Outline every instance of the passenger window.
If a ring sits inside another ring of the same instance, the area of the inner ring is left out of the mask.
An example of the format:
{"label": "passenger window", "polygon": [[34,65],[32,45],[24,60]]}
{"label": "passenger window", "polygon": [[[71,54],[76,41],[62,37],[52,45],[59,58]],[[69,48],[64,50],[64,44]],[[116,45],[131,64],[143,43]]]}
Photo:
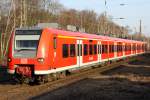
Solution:
{"label": "passenger window", "polygon": [[93,46],[91,45],[89,45],[89,54],[92,55],[93,53]]}
{"label": "passenger window", "polygon": [[68,44],[63,44],[63,49],[62,47],[63,51],[63,58],[67,58],[69,54],[68,51],[69,51],[68,46]]}
{"label": "passenger window", "polygon": [[112,51],[112,47],[113,46],[109,45],[109,53],[113,52]]}
{"label": "passenger window", "polygon": [[114,51],[114,45],[112,45],[112,54]]}
{"label": "passenger window", "polygon": [[108,46],[106,45],[104,45],[104,49],[105,47],[104,52],[107,53],[108,51]]}
{"label": "passenger window", "polygon": [[117,45],[117,52],[120,52],[121,50],[121,45]]}
{"label": "passenger window", "polygon": [[102,53],[108,53],[108,46],[106,45],[102,45]]}
{"label": "passenger window", "polygon": [[84,44],[84,54],[85,56],[88,55],[88,45],[86,44]]}
{"label": "passenger window", "polygon": [[80,44],[80,56],[82,56],[82,44]]}
{"label": "passenger window", "polygon": [[102,55],[104,53],[105,49],[104,47],[106,46],[102,45]]}
{"label": "passenger window", "polygon": [[99,50],[100,52],[100,46],[98,44],[98,54],[100,54]]}
{"label": "passenger window", "polygon": [[70,57],[75,57],[75,44],[70,44]]}
{"label": "passenger window", "polygon": [[94,54],[97,54],[97,45],[95,43],[94,48]]}

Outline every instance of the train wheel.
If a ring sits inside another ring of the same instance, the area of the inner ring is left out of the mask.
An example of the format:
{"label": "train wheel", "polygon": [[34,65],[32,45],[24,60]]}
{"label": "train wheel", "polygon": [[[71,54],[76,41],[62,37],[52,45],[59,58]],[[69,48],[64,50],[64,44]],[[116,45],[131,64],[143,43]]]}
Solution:
{"label": "train wheel", "polygon": [[17,83],[22,84],[29,84],[30,80],[30,78],[19,74],[15,74],[14,79]]}
{"label": "train wheel", "polygon": [[70,74],[72,73],[68,70],[65,71],[66,76],[72,75]]}
{"label": "train wheel", "polygon": [[40,76],[36,76],[35,79],[35,83],[39,84],[43,84],[48,82],[48,75],[38,75]]}
{"label": "train wheel", "polygon": [[13,78],[14,78],[14,79],[17,83],[22,84],[23,82],[22,83],[23,78],[22,80],[22,75],[18,74],[15,74]]}
{"label": "train wheel", "polygon": [[61,72],[60,74],[60,78],[65,78],[66,76],[66,72]]}

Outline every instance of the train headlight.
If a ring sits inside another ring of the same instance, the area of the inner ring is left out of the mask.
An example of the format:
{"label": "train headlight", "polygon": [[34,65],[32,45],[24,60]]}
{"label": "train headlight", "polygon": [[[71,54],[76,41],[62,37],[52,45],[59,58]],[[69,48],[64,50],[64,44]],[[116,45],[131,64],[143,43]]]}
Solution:
{"label": "train headlight", "polygon": [[13,60],[10,58],[8,58],[8,62],[11,62]]}
{"label": "train headlight", "polygon": [[38,58],[37,61],[40,62],[44,62],[44,58]]}

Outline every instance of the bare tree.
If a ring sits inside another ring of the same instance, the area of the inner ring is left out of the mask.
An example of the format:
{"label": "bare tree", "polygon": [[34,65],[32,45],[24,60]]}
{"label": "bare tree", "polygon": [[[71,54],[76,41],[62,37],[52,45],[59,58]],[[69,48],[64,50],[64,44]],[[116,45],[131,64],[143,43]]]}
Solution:
{"label": "bare tree", "polygon": [[15,7],[14,0],[11,0],[11,5],[9,11],[8,17],[7,18],[7,22],[6,26],[5,31],[2,35],[1,33],[1,47],[0,45],[1,49],[1,61],[4,61],[5,58],[7,53],[8,47],[9,42],[11,35],[12,34],[16,24],[16,18],[15,9],[16,11]]}

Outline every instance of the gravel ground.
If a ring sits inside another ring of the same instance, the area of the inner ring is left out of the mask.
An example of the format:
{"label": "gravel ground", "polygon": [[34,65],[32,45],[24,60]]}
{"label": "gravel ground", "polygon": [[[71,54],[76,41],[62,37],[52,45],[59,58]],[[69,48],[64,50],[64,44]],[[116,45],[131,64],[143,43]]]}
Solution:
{"label": "gravel ground", "polygon": [[139,58],[138,60],[125,65],[121,66],[118,68],[108,71],[102,73],[98,73],[94,75],[90,76],[86,79],[82,80],[68,86],[63,87],[55,90],[54,91],[50,91],[46,93],[44,93],[38,96],[30,98],[32,100],[150,100],[150,59],[148,59],[150,56],[149,54],[148,56],[144,56]]}

